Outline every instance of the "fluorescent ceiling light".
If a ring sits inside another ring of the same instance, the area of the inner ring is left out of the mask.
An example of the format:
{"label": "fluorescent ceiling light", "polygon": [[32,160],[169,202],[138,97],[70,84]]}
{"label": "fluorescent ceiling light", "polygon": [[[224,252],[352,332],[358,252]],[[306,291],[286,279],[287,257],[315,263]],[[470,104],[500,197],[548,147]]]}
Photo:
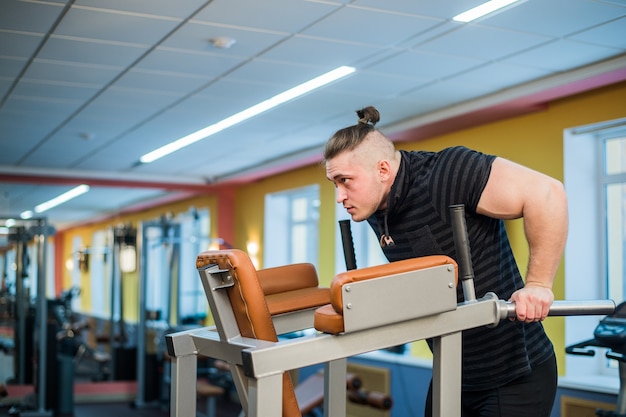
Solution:
{"label": "fluorescent ceiling light", "polygon": [[491,0],[476,7],[460,14],[454,17],[453,16],[453,20],[461,22],[469,22],[496,11],[521,0]]}
{"label": "fluorescent ceiling light", "polygon": [[286,102],[348,75],[354,72],[355,68],[346,66],[342,66],[279,94],[220,121],[188,135],[146,154],[140,158],[140,163],[150,163],[167,155],[237,124]]}
{"label": "fluorescent ceiling light", "polygon": [[[66,202],[83,194],[89,191],[90,187],[88,186],[90,185],[82,184],[52,199],[38,205],[34,209],[34,213],[41,213]],[[28,212],[24,212],[21,216],[28,215]],[[31,218],[33,213],[30,213]]]}

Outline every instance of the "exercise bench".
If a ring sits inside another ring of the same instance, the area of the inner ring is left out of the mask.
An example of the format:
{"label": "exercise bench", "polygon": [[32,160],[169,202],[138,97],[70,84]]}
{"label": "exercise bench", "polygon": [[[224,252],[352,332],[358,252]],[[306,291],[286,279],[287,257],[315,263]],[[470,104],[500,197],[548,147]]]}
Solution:
{"label": "exercise bench", "polygon": [[[462,330],[484,326],[496,326],[502,320],[515,316],[515,306],[489,293],[477,300],[473,294],[473,279],[466,274],[464,263],[460,262],[462,272],[454,259],[439,255],[405,260],[367,268],[351,270],[336,276],[331,284],[329,301],[320,307],[314,302],[296,310],[279,309],[266,298],[258,273],[245,252],[234,249],[208,252],[198,255],[197,266],[216,326],[166,335],[168,351],[172,358],[171,417],[185,417],[195,415],[196,355],[204,355],[229,362],[245,417],[302,417],[290,376],[289,371],[320,364],[324,365],[324,416],[345,417],[347,358],[372,351],[430,338],[433,342],[433,416],[460,417]],[[613,300],[555,301],[549,315],[586,315],[609,314],[616,309]],[[315,333],[292,339],[278,341],[276,329],[287,332],[301,330],[312,324],[317,329]],[[287,265],[271,272],[296,281],[298,274],[289,272],[295,267]],[[458,304],[456,290],[460,275],[466,300]]]}

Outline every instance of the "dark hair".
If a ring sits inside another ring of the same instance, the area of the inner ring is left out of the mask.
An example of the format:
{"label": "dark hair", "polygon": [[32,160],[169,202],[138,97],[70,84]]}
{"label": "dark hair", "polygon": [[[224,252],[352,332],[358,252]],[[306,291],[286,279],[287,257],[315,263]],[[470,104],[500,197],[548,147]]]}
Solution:
{"label": "dark hair", "polygon": [[377,130],[374,125],[380,120],[380,115],[377,109],[371,105],[356,111],[358,118],[358,123],[354,125],[338,130],[327,142],[324,149],[324,160],[327,161],[345,151],[353,150],[362,143],[365,137],[370,133]]}

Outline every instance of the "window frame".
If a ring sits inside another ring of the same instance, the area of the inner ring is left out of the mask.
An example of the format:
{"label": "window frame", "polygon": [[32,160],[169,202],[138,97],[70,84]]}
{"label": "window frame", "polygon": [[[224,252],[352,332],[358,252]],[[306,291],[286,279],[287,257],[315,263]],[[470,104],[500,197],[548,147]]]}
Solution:
{"label": "window frame", "polygon": [[[607,272],[607,220],[606,185],[615,181],[604,174],[604,144],[606,139],[626,134],[626,118],[601,123],[571,128],[564,131],[563,153],[564,163],[564,184],[568,195],[569,217],[569,235],[565,250],[565,300],[585,299],[603,299],[608,298],[609,285]],[[605,391],[614,391],[618,389],[619,383],[616,366],[604,356],[605,349],[598,348],[594,357],[565,354],[566,374],[560,381],[564,384]],[[593,333],[602,316],[565,317],[565,342],[566,346],[593,338]]]}

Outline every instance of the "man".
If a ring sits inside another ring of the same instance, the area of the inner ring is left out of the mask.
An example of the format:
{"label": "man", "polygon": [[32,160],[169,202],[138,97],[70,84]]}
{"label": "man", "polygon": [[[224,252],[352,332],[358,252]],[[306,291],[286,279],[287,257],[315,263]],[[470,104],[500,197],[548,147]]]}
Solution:
{"label": "man", "polygon": [[[464,203],[475,278],[476,297],[480,297],[490,291],[515,303],[517,320],[506,321],[494,328],[479,328],[463,332],[463,353],[462,416],[549,417],[556,390],[557,371],[553,348],[540,322],[546,317],[554,298],[551,288],[563,251],[567,234],[567,202],[563,186],[559,181],[507,160],[461,147],[448,148],[439,152],[397,151],[389,140],[374,127],[380,117],[376,108],[368,107],[357,112],[360,123],[337,131],[327,143],[324,152],[327,177],[337,188],[337,202],[343,205],[354,221],[367,220],[380,239],[382,249],[389,261],[442,253],[456,259],[448,206]],[[530,256],[528,268],[523,281],[513,256],[502,220],[523,218]],[[429,393],[425,415],[431,414]],[[458,298],[461,302],[464,296],[459,288]]]}

